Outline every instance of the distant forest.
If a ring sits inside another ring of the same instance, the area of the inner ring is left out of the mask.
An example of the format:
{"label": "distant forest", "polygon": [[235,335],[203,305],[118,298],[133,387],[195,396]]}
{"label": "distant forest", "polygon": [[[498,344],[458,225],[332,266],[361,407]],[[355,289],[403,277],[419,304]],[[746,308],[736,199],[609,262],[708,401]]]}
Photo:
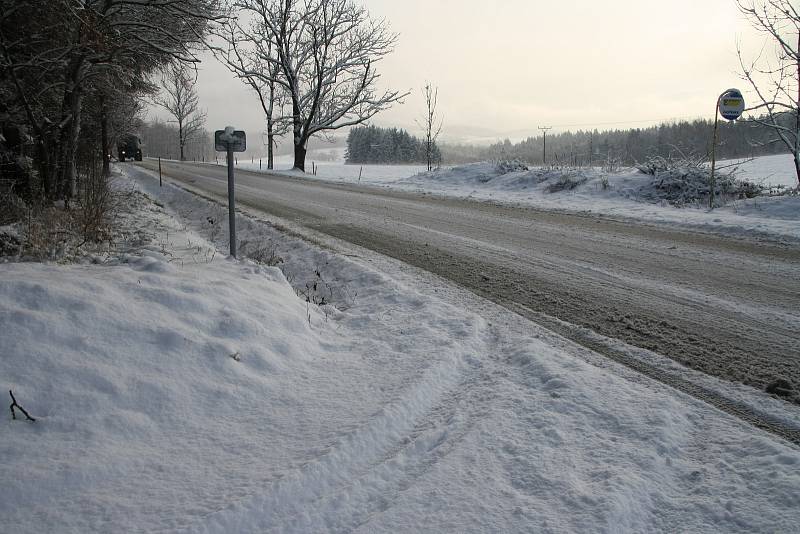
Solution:
{"label": "distant forest", "polygon": [[[564,132],[547,136],[547,164],[578,165],[601,165],[611,161],[617,164],[633,164],[644,161],[651,156],[676,157],[709,155],[713,132],[713,120],[695,120],[663,124],[646,128],[620,130]],[[759,156],[786,152],[785,145],[777,141],[774,130],[750,120],[744,120],[733,123],[720,119],[717,155],[719,159]],[[485,147],[469,145],[442,145],[443,163],[454,164],[486,160],[517,159],[533,165],[543,164],[543,136],[536,136],[514,144],[508,140]],[[785,113],[781,120],[788,128],[795,128],[795,114]]]}
{"label": "distant forest", "polygon": [[[628,165],[643,162],[651,156],[709,156],[714,123],[708,119],[667,123],[652,127],[621,130],[563,132],[547,136],[547,164],[580,166],[605,164]],[[360,126],[351,129],[347,138],[347,164],[425,164],[425,142],[402,129],[371,126]],[[487,146],[444,144],[435,147],[436,162],[450,165],[480,161],[517,159],[531,165],[542,165],[543,137],[537,136],[528,138],[516,143],[507,140]],[[751,120],[744,120],[732,123],[721,119],[717,152],[719,159],[751,157],[785,152],[785,146],[777,141],[774,131]],[[138,130],[142,138],[145,156],[178,158],[178,128],[172,124],[156,121],[142,124]],[[213,134],[204,130],[199,136],[187,143],[186,155],[189,160],[213,160],[217,155],[213,147]],[[787,127],[794,127],[794,114],[785,114],[783,120]],[[291,153],[291,143],[283,143],[277,153]],[[253,145],[254,157],[260,157],[261,145]],[[329,143],[323,142],[314,144],[313,139],[309,146],[329,147]]]}
{"label": "distant forest", "polygon": [[[142,150],[145,157],[160,157],[168,159],[178,159],[180,153],[178,128],[174,124],[157,121],[141,123],[137,129],[142,142]],[[213,161],[216,155],[213,142],[213,134],[203,129],[198,135],[188,140],[185,147],[185,156],[188,161]]]}
{"label": "distant forest", "polygon": [[[347,140],[347,146],[346,163],[351,164],[417,164],[426,162],[425,142],[403,130],[396,128],[384,128],[373,126],[360,126],[350,130]],[[441,154],[438,146],[434,146],[434,161],[441,162]]]}

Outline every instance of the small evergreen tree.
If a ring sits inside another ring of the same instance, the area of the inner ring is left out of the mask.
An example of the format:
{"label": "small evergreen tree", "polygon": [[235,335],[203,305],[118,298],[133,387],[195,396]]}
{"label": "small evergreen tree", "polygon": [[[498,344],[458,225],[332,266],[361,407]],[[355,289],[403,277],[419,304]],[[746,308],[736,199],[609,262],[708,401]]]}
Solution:
{"label": "small evergreen tree", "polygon": [[[382,128],[370,125],[357,127],[350,130],[347,141],[347,147],[346,162],[353,164],[416,164],[427,163],[427,151],[425,142],[411,135],[406,130],[395,128]],[[441,161],[441,153],[438,146],[434,144],[433,149],[434,161]]]}

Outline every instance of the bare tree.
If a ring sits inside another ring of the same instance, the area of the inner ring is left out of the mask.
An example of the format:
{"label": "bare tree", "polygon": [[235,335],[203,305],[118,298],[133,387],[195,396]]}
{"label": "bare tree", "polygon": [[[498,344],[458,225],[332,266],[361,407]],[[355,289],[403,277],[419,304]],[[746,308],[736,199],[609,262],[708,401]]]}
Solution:
{"label": "bare tree", "polygon": [[[212,33],[221,39],[225,46],[214,45],[210,46],[216,57],[235,75],[253,90],[257,94],[265,116],[267,143],[267,169],[274,169],[274,149],[277,144],[276,138],[290,132],[292,122],[282,113],[287,100],[287,94],[276,81],[281,74],[281,68],[277,53],[277,47],[269,40],[258,41],[255,36],[259,34],[259,27],[257,22],[245,29],[236,17],[230,17],[212,29]],[[258,46],[248,46],[256,42]]]}
{"label": "bare tree", "polygon": [[273,83],[286,93],[287,107],[284,118],[290,120],[294,147],[294,167],[304,171],[308,140],[313,136],[362,123],[407,95],[394,91],[378,92],[376,85],[380,77],[374,65],[391,52],[397,36],[389,31],[384,21],[371,19],[367,10],[350,0],[230,0],[229,5],[239,16],[252,18],[254,24],[247,30],[240,29],[237,46],[247,48],[260,60],[252,64],[253,71],[248,74],[264,84]]}
{"label": "bare tree", "polygon": [[438,95],[438,88],[433,88],[429,82],[423,89],[426,103],[426,112],[422,122],[417,122],[425,130],[425,138],[424,142],[426,154],[427,170],[431,171],[437,158],[438,151],[436,143],[442,128],[443,120],[437,115]]}
{"label": "bare tree", "polygon": [[187,143],[203,131],[206,115],[199,107],[199,99],[195,87],[195,77],[193,72],[185,63],[177,62],[172,62],[163,70],[161,80],[161,94],[154,99],[154,103],[163,108],[172,116],[178,127],[179,155],[181,161],[185,161],[185,147]]}
{"label": "bare tree", "polygon": [[745,61],[741,48],[738,49],[743,78],[747,80],[758,96],[759,102],[754,106],[750,107],[748,111],[759,111],[761,116],[749,120],[770,127],[777,137],[772,141],[784,144],[793,155],[798,183],[800,189],[800,14],[793,0],[736,0],[740,10],[757,30],[765,34],[774,51],[774,58],[763,58],[763,51],[753,61]]}

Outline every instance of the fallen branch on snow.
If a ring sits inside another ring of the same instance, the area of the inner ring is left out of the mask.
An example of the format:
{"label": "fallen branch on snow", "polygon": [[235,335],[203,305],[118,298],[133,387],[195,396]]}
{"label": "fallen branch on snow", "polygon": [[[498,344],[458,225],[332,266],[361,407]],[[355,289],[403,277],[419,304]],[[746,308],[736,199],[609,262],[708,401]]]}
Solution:
{"label": "fallen branch on snow", "polygon": [[28,412],[18,404],[11,390],[8,390],[12,400],[12,405],[11,403],[10,408],[12,415],[12,419],[16,420],[15,407],[21,411],[25,416],[27,420],[34,422],[37,420],[30,416]]}

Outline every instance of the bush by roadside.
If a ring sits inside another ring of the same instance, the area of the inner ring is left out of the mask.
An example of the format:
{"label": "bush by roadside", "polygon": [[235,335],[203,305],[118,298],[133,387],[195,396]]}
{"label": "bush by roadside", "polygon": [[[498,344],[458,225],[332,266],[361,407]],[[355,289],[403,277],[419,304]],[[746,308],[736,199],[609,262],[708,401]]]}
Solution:
{"label": "bush by roadside", "polygon": [[[640,198],[646,201],[657,202],[665,201],[674,206],[683,206],[707,202],[711,191],[711,170],[705,158],[697,157],[665,158],[660,156],[651,158],[637,166],[640,172],[653,176],[649,184],[640,191]],[[736,175],[736,168],[718,170],[715,175],[715,185],[714,190],[717,206],[732,200],[751,198],[764,194],[762,187],[757,184],[738,179]]]}
{"label": "bush by roadside", "polygon": [[26,202],[11,190],[0,192],[0,211],[3,215],[0,228],[0,261],[69,261],[86,253],[111,246],[117,237],[116,222],[120,212],[130,203],[132,193],[114,189],[108,179],[98,174],[85,176],[80,198],[68,205],[63,202],[47,203]]}

